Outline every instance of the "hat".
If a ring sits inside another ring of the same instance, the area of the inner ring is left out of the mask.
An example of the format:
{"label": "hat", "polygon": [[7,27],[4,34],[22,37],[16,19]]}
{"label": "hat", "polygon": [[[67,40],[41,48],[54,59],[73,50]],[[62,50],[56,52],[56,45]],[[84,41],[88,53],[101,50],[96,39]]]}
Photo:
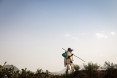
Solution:
{"label": "hat", "polygon": [[73,51],[73,49],[69,48],[68,47],[68,51]]}

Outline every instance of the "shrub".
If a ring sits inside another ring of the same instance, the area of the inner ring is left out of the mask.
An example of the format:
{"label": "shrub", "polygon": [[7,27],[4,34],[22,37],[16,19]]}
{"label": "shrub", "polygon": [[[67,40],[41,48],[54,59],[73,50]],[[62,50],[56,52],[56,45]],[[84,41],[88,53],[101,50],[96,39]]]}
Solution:
{"label": "shrub", "polygon": [[90,63],[87,64],[89,65],[84,65],[84,69],[86,70],[87,74],[90,78],[98,78],[98,70],[100,66],[96,64]]}
{"label": "shrub", "polygon": [[105,78],[117,78],[117,65],[106,61],[104,65],[106,70],[105,74]]}

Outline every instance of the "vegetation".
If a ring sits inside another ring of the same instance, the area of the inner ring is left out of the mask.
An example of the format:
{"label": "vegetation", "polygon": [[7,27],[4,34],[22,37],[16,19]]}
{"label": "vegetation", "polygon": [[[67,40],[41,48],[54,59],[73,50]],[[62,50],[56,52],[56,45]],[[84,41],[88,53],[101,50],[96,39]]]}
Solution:
{"label": "vegetation", "polygon": [[87,64],[89,65],[84,65],[85,71],[86,69],[86,74],[91,78],[98,78],[98,70],[100,66],[96,64],[90,63]]}
{"label": "vegetation", "polygon": [[100,69],[99,70],[100,66],[97,64],[91,62],[86,65],[84,65],[84,69],[78,70],[80,69],[78,65],[75,65],[76,72],[75,70],[75,72],[70,74],[66,76],[66,74],[58,75],[54,75],[47,70],[46,70],[44,73],[42,69],[37,69],[37,71],[35,72],[31,72],[33,71],[28,70],[25,68],[26,69],[21,69],[21,71],[14,71],[14,69],[12,68],[9,69],[5,68],[1,65],[0,66],[0,78],[117,78],[117,64],[109,63],[111,62],[106,62],[104,63],[104,67],[101,67],[102,68],[104,69]]}

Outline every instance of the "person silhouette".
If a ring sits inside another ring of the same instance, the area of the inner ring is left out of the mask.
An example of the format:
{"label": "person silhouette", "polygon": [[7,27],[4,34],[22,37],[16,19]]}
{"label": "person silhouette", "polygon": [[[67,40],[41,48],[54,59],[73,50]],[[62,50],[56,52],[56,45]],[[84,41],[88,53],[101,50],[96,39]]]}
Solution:
{"label": "person silhouette", "polygon": [[74,61],[73,58],[73,54],[72,53],[73,49],[69,48],[68,49],[66,52],[66,57],[64,57],[64,65],[66,68],[66,74],[68,74],[68,70],[71,70],[71,72],[74,72],[75,70],[73,62]]}

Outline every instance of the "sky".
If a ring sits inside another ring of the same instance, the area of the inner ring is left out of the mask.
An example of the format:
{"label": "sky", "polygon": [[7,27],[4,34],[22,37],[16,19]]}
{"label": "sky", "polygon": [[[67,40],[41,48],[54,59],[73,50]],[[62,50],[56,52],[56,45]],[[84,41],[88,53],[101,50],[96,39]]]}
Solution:
{"label": "sky", "polygon": [[74,64],[81,65],[86,64],[90,62],[96,63],[100,65],[103,65],[105,61],[109,61],[115,63],[117,63],[117,47],[116,49],[117,43],[117,21],[116,23],[117,17],[117,1],[115,0],[9,0],[0,0],[0,63],[2,66],[6,60],[8,64],[12,64],[19,68],[19,69],[26,68],[32,71],[35,71],[40,68],[44,70],[55,71],[59,71],[65,68],[64,66],[62,54],[65,51],[61,49],[64,48],[66,49],[70,47],[74,50],[73,53],[79,57],[86,61],[85,63],[79,59],[75,57],[74,58]]}

